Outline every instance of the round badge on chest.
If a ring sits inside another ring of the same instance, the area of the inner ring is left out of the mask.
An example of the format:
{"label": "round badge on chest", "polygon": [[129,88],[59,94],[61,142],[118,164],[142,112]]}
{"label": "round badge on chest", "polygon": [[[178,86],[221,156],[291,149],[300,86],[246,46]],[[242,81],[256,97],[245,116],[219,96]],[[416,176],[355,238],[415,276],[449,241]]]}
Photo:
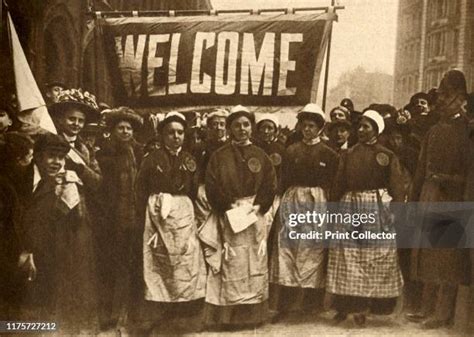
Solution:
{"label": "round badge on chest", "polygon": [[187,169],[191,172],[195,172],[197,168],[197,164],[196,164],[195,160],[189,157],[187,157],[184,163]]}
{"label": "round badge on chest", "polygon": [[282,158],[280,154],[278,153],[273,153],[269,156],[271,161],[274,167],[275,166],[279,166],[281,164],[282,160]]}
{"label": "round badge on chest", "polygon": [[388,166],[390,162],[389,156],[386,154],[382,152],[381,152],[376,155],[376,159],[377,163],[381,166]]}
{"label": "round badge on chest", "polygon": [[261,171],[262,167],[260,162],[257,158],[253,157],[249,159],[247,163],[250,171],[254,173],[258,173]]}

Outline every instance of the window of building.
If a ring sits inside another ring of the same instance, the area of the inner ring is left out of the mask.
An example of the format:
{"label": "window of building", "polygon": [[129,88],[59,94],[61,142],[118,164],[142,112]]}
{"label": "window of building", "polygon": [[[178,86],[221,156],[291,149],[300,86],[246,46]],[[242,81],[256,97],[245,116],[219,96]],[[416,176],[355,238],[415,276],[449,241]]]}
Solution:
{"label": "window of building", "polygon": [[445,18],[448,16],[448,0],[431,0],[430,4],[431,20],[436,20],[440,19]]}
{"label": "window of building", "polygon": [[447,37],[448,32],[446,31],[440,31],[442,32],[437,32],[430,35],[428,39],[428,42],[429,58],[432,58],[446,55],[446,51]]}
{"label": "window of building", "polygon": [[459,45],[459,29],[454,29],[452,34],[453,34],[452,46],[452,50],[454,58],[457,59],[458,55]]}

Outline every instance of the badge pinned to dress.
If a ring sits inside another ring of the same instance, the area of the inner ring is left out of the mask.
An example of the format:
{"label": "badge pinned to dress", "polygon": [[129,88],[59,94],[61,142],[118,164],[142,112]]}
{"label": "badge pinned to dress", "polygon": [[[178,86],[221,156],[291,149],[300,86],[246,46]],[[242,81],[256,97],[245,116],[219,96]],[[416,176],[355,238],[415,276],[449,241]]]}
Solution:
{"label": "badge pinned to dress", "polygon": [[260,162],[257,158],[253,157],[249,159],[247,164],[249,169],[252,173],[258,173],[261,171],[262,167],[261,163]]}

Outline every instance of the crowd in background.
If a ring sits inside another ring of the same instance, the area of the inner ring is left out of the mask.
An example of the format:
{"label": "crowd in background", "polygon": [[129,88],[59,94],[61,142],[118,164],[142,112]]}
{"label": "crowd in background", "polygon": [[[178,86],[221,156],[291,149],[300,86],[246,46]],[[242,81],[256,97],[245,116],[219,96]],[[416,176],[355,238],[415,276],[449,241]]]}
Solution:
{"label": "crowd in background", "polygon": [[[279,321],[292,311],[334,310],[334,325],[352,317],[356,325],[365,327],[368,314],[390,315],[404,293],[406,319],[419,322],[426,328],[439,328],[453,323],[457,286],[471,283],[470,251],[455,246],[432,249],[397,249],[395,239],[383,247],[366,249],[355,242],[316,247],[302,240],[288,243],[290,213],[326,212],[331,202],[339,202],[341,212],[366,212],[373,209],[382,214],[367,230],[395,233],[404,219],[390,217],[390,203],[471,201],[473,197],[472,140],[470,121],[474,115],[474,97],[468,93],[463,73],[453,70],[446,73],[439,86],[427,93],[416,93],[402,110],[387,104],[373,104],[359,112],[348,97],[326,114],[317,104],[308,104],[298,114],[295,129],[281,128],[277,114],[255,114],[241,104],[229,110],[216,108],[199,117],[202,123],[192,121],[197,115],[172,111],[159,118],[155,115],[142,116],[129,107],[111,107],[96,102],[95,96],[80,89],[69,89],[59,83],[50,83],[46,95],[50,101],[48,108],[58,133],[37,132],[26,134],[16,116],[14,106],[6,98],[0,110],[0,275],[2,320],[55,321],[66,331],[125,329],[132,335],[144,334],[176,317],[185,318],[192,329],[232,329]],[[426,213],[417,229],[440,233],[450,224]],[[322,226],[306,223],[305,231],[323,231]],[[336,224],[338,232],[351,232],[351,226]]]}

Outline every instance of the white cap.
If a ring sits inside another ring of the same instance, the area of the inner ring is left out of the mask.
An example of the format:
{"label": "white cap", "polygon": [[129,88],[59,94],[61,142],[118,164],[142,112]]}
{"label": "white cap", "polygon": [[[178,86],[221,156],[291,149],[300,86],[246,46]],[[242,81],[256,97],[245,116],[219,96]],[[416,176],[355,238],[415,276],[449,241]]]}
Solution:
{"label": "white cap", "polygon": [[232,114],[238,112],[245,112],[250,113],[249,109],[241,105],[236,105],[238,106],[235,106],[231,109],[230,114]]}
{"label": "white cap", "polygon": [[318,115],[322,117],[325,123],[327,120],[327,119],[326,115],[319,105],[312,103],[310,103],[306,105],[300,112],[312,113]]}
{"label": "white cap", "polygon": [[277,115],[274,113],[264,113],[257,116],[256,117],[256,123],[257,125],[261,122],[265,120],[267,120],[273,122],[278,129],[279,125],[279,121]]}
{"label": "white cap", "polygon": [[213,118],[214,117],[220,117],[227,118],[228,114],[228,111],[224,109],[217,109],[215,110],[214,110],[208,114],[207,115],[207,120],[209,120]]}
{"label": "white cap", "polygon": [[377,111],[373,110],[368,110],[364,112],[362,116],[370,119],[375,122],[378,128],[378,131],[379,135],[382,133],[385,127],[385,123],[383,117]]}
{"label": "white cap", "polygon": [[186,119],[184,115],[182,113],[175,111],[171,111],[167,113],[164,118],[163,121],[165,121],[169,118],[174,116],[179,118],[183,120],[186,124]]}

